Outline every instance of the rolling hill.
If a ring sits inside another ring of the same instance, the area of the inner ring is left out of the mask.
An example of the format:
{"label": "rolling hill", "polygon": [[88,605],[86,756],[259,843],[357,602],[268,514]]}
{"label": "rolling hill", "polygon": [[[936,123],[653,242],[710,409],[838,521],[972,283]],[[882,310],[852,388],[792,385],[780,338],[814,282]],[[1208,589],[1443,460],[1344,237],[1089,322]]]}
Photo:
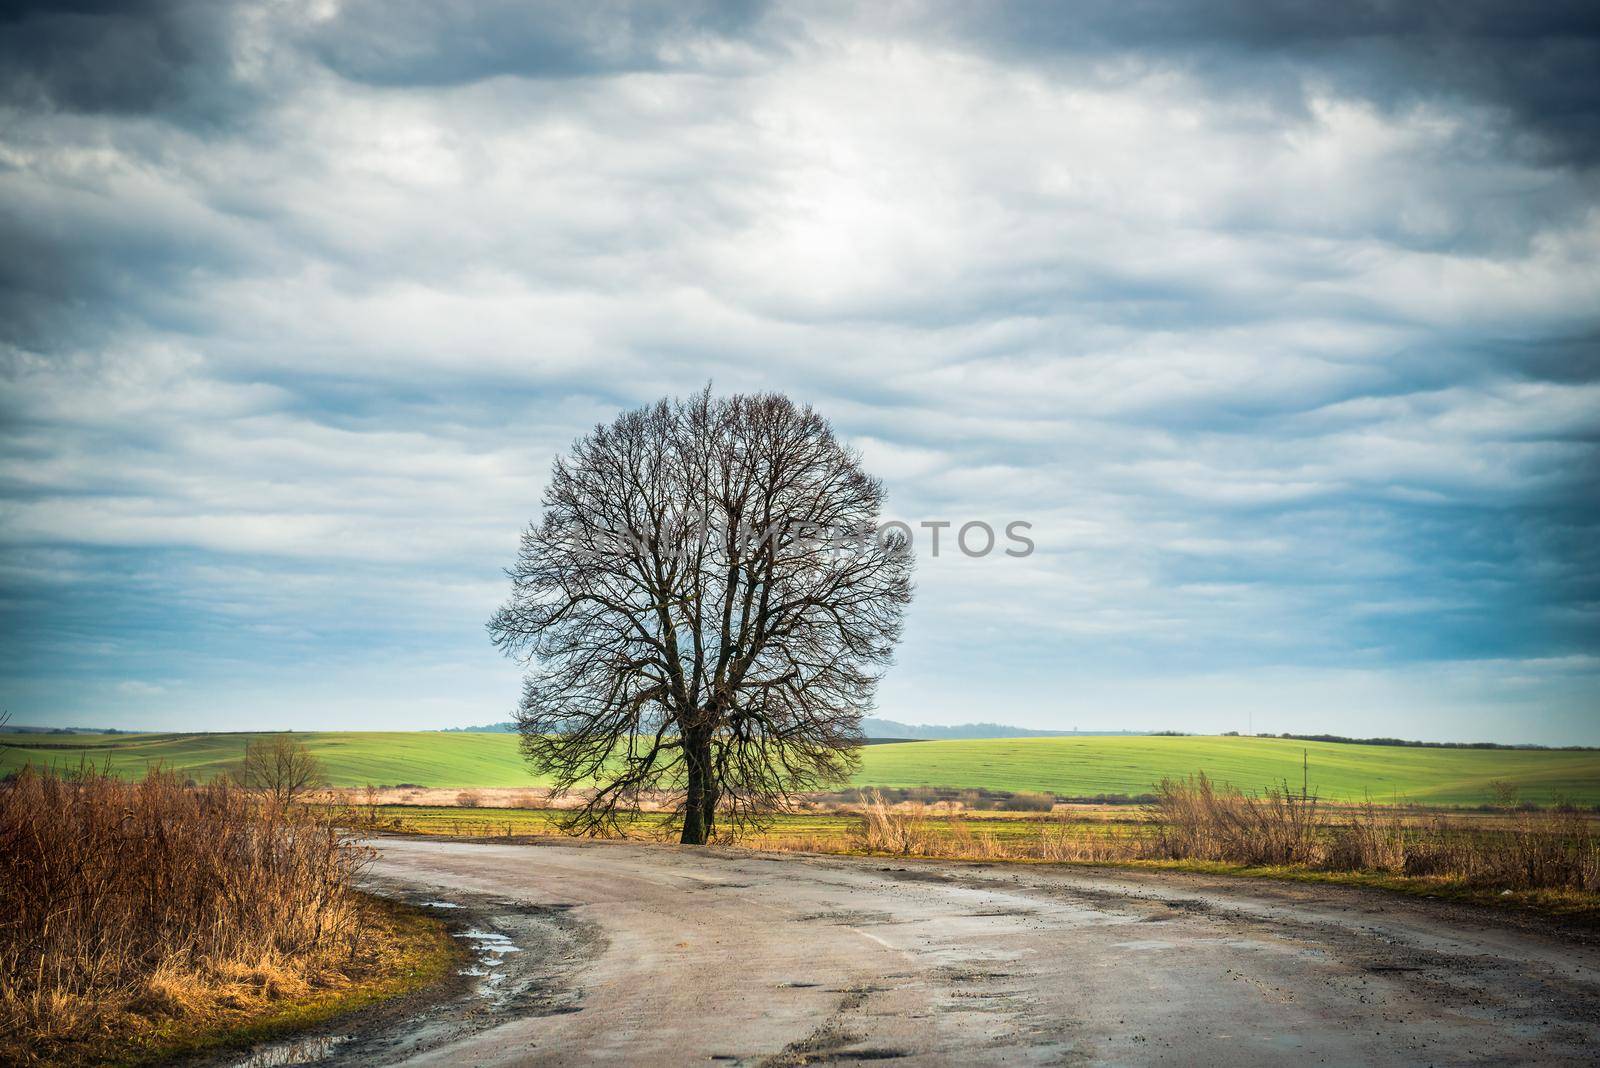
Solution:
{"label": "rolling hill", "polygon": [[[1585,804],[1600,804],[1600,752],[1409,748],[1243,737],[1084,736],[925,741],[865,747],[855,784],[892,787],[943,786],[1011,791],[1045,791],[1064,796],[1146,793],[1162,776],[1183,776],[1202,769],[1216,779],[1252,789],[1283,781],[1300,786],[1302,751],[1309,755],[1311,787],[1326,799],[1406,800],[1425,804],[1474,805],[1492,800],[1491,780],[1517,782],[1523,799],[1548,803],[1561,795]],[[524,787],[544,784],[521,760],[515,735],[465,732],[305,732],[297,734],[319,756],[333,785],[413,783],[431,787]],[[157,764],[202,781],[238,762],[249,733],[11,736],[0,737],[0,772],[28,763],[71,768],[86,759],[134,776]]]}

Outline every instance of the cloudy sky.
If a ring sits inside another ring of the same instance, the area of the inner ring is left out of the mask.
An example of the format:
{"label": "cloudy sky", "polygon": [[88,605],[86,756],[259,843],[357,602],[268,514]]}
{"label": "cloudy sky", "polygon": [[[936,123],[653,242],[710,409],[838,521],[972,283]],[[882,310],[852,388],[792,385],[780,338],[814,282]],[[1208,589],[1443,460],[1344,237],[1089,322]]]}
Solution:
{"label": "cloudy sky", "polygon": [[7,5],[0,18],[0,585],[4,635],[0,701],[21,722],[167,728],[447,727],[508,718],[518,683],[483,631],[554,457],[596,422],[669,393],[781,389],[822,409],[888,485],[892,515],[910,521],[1031,521],[1038,551],[1024,560],[923,551],[904,649],[881,694],[880,714],[912,722],[1000,721],[1037,727],[1300,731],[1600,744],[1600,18],[1591,4],[1226,4],[1110,0],[1070,5],[459,4],[196,3]]}

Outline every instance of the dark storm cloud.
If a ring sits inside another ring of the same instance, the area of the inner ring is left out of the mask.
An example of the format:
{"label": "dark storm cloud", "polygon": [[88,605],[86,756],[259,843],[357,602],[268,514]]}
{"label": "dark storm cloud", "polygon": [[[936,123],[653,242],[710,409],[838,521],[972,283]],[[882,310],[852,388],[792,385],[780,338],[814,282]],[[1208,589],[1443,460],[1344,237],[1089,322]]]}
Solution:
{"label": "dark storm cloud", "polygon": [[152,325],[181,328],[192,324],[195,308],[179,310],[174,300],[196,276],[219,274],[238,276],[257,267],[266,250],[242,248],[226,225],[203,211],[164,212],[164,206],[122,201],[106,193],[80,190],[76,197],[64,191],[54,200],[31,204],[0,201],[0,340],[36,351],[52,352],[99,344],[117,330]]}
{"label": "dark storm cloud", "polygon": [[306,31],[308,48],[338,74],[353,80],[379,86],[454,86],[506,75],[530,78],[564,78],[692,66],[691,57],[673,52],[711,41],[748,39],[759,29],[766,4],[758,0],[653,0],[646,2],[567,3],[555,0],[531,4],[504,0],[475,4],[443,4],[420,0],[392,4],[383,0],[358,0],[341,6],[336,17]]}
{"label": "dark storm cloud", "polygon": [[1600,330],[1570,335],[1529,339],[1511,338],[1499,340],[1493,345],[1491,355],[1502,359],[1532,376],[1552,381],[1573,383],[1600,380]]}
{"label": "dark storm cloud", "polygon": [[0,100],[18,107],[115,114],[169,113],[199,120],[221,120],[236,112],[247,100],[232,72],[232,21],[237,9],[232,4],[202,0],[69,0],[65,2],[9,0],[0,5]]}
{"label": "dark storm cloud", "polygon": [[[1500,0],[1351,3],[1146,0],[1092,0],[1068,6],[1038,2],[900,7],[878,16],[903,33],[939,32],[994,56],[1035,62],[1068,55],[1076,61],[1132,60],[1180,65],[1218,86],[1297,106],[1308,89],[1328,88],[1393,107],[1442,98],[1465,98],[1506,109],[1530,141],[1519,148],[1589,165],[1600,157],[1600,6],[1578,0],[1531,4]],[[578,4],[493,2],[466,4],[356,0],[338,6],[332,18],[301,17],[277,31],[343,77],[381,87],[460,85],[499,76],[557,78],[688,67],[712,61],[695,46],[736,41],[775,54],[805,35],[798,18],[772,11],[764,0]],[[229,115],[252,97],[233,74],[240,5],[177,0],[72,0],[62,3],[9,0],[0,6],[0,94],[14,104],[118,114],[171,111],[216,118]]]}
{"label": "dark storm cloud", "polygon": [[952,32],[1003,54],[1036,61],[1067,54],[1083,61],[1122,58],[1183,65],[1219,87],[1299,105],[1307,89],[1324,87],[1394,107],[1451,96],[1506,108],[1518,129],[1537,139],[1521,149],[1588,166],[1600,160],[1600,6],[1586,0],[1527,3],[1514,0],[1370,0],[1329,4],[1315,0],[1267,3],[1239,0],[1200,4],[1170,0],[1089,0],[1067,6],[1046,2],[1003,3],[963,8],[933,7],[934,19]]}

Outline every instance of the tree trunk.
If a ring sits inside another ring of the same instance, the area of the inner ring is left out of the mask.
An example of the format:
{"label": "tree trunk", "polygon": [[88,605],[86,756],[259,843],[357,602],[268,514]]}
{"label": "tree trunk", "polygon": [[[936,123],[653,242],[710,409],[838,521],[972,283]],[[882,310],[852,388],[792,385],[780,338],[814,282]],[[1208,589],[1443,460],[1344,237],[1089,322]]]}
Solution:
{"label": "tree trunk", "polygon": [[681,842],[685,844],[706,844],[714,829],[714,814],[716,799],[715,787],[712,781],[709,732],[694,731],[687,734],[684,739],[688,769],[687,786]]}
{"label": "tree trunk", "polygon": [[[702,823],[705,835],[705,841],[710,841],[715,835],[716,809],[719,798],[719,792],[714,777],[708,775],[706,787],[702,796]],[[707,767],[710,766],[708,746],[707,755]]]}

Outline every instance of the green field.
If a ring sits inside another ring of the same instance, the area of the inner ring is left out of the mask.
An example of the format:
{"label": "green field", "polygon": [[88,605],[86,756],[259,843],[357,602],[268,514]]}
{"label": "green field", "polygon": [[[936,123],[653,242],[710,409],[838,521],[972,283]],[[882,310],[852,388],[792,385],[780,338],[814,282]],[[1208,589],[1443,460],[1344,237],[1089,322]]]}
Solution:
{"label": "green field", "polygon": [[1337,800],[1407,801],[1443,805],[1475,805],[1493,800],[1489,782],[1500,778],[1520,785],[1522,799],[1547,803],[1561,796],[1584,803],[1600,803],[1600,752],[1440,749],[1324,743],[1264,738],[1158,736],[1002,739],[945,741],[871,747],[865,751],[860,781],[885,786],[947,785],[1047,791],[1064,796],[1146,792],[1164,776],[1181,777],[1201,769],[1214,779],[1252,790],[1286,781],[1298,790],[1302,777],[1302,753],[1308,757],[1310,788],[1322,797]]}
{"label": "green field", "polygon": [[[1503,778],[1519,785],[1523,800],[1547,803],[1561,796],[1586,804],[1600,804],[1600,752],[1401,748],[1259,738],[1118,736],[934,741],[866,746],[855,784],[892,787],[941,786],[1009,791],[1044,791],[1063,796],[1146,793],[1162,776],[1183,776],[1202,769],[1216,779],[1254,790],[1284,780],[1299,788],[1303,750],[1309,754],[1311,788],[1327,799],[1397,800],[1444,805],[1476,805],[1492,800],[1489,781]],[[546,784],[523,764],[513,735],[433,732],[304,732],[296,734],[320,757],[331,783],[340,786],[416,784],[428,787],[522,787]],[[26,764],[75,767],[84,759],[133,775],[157,764],[203,781],[238,762],[249,734],[17,735],[0,736],[0,771]]]}

